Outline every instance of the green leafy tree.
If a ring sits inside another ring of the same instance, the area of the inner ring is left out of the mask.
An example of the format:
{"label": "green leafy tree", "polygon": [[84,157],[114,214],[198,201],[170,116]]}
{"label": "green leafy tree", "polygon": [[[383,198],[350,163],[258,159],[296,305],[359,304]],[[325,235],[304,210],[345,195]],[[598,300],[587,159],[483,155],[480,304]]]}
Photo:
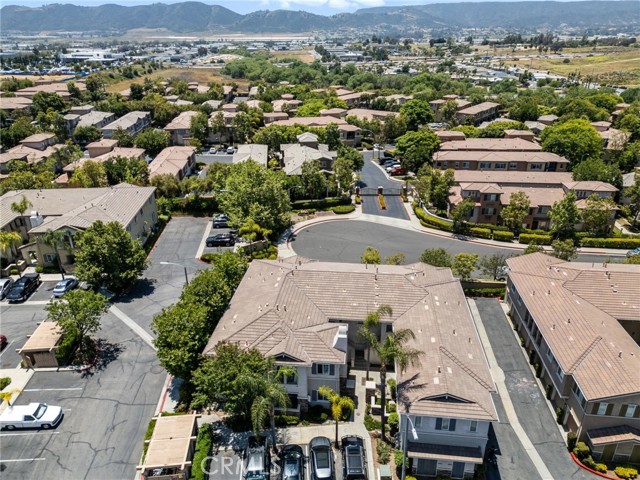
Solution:
{"label": "green leafy tree", "polygon": [[0,255],[4,257],[7,252],[14,247],[22,244],[22,239],[21,235],[17,232],[8,232],[4,230],[0,230]]}
{"label": "green leafy tree", "polygon": [[188,302],[182,301],[165,308],[154,317],[151,327],[156,336],[154,342],[161,365],[171,374],[179,378],[188,380],[194,370],[198,367],[201,353],[207,342],[212,332],[208,328],[207,308],[195,302]]}
{"label": "green leafy tree", "polygon": [[102,137],[102,132],[92,125],[87,126],[77,126],[73,133],[73,137],[79,144],[83,145],[100,140]]}
{"label": "green leafy tree", "polygon": [[243,226],[238,231],[240,237],[244,238],[252,242],[262,239],[266,240],[272,232],[269,230],[263,228],[255,222],[252,218],[248,218]]}
{"label": "green leafy tree", "polygon": [[629,199],[629,206],[633,219],[637,219],[640,214],[640,174],[634,174],[634,183],[630,186],[624,190],[623,195]]}
{"label": "green leafy tree", "polygon": [[132,83],[129,88],[130,88],[130,99],[133,100],[142,100],[144,96],[144,89],[143,85],[135,83]]}
{"label": "green leafy tree", "polygon": [[150,184],[156,188],[156,193],[159,197],[168,198],[175,198],[179,196],[181,192],[181,188],[180,183],[174,175],[170,174],[162,174],[153,177],[150,181]]}
{"label": "green leafy tree", "polygon": [[530,205],[530,199],[524,191],[516,191],[510,197],[509,204],[500,211],[500,216],[506,225],[515,232],[518,232],[522,230],[524,220],[529,213]]}
{"label": "green leafy tree", "polygon": [[479,255],[475,254],[461,253],[457,253],[454,257],[452,268],[453,273],[459,276],[463,281],[467,281],[471,278],[471,274],[475,271],[479,258]]}
{"label": "green leafy tree", "polygon": [[352,158],[342,156],[338,156],[334,162],[333,167],[333,173],[331,180],[334,185],[335,190],[340,194],[346,191],[349,191],[354,179],[354,166]]}
{"label": "green leafy tree", "polygon": [[65,247],[70,248],[69,236],[65,230],[57,230],[47,229],[47,231],[42,235],[38,237],[38,240],[54,249],[56,257],[56,262],[58,265],[62,277],[64,280],[65,271],[62,263],[62,259],[59,250],[60,247]]}
{"label": "green leafy tree", "polygon": [[204,358],[200,365],[193,373],[192,381],[194,388],[194,393],[192,399],[192,408],[202,408],[215,403],[221,403],[224,411],[237,418],[249,419],[254,398],[253,390],[248,388],[238,380],[245,375],[265,376],[274,371],[273,358],[262,355],[256,348],[246,349],[235,343],[228,343],[222,342],[217,344],[211,355]]}
{"label": "green leafy tree", "polygon": [[610,198],[601,198],[598,194],[594,193],[587,198],[581,213],[584,230],[595,234],[607,232],[609,226],[609,221],[613,216],[616,205]]}
{"label": "green leafy tree", "polygon": [[385,263],[389,265],[403,265],[405,262],[406,258],[404,253],[399,252],[389,256],[385,258]]}
{"label": "green leafy tree", "polygon": [[313,199],[320,198],[325,194],[327,187],[327,180],[324,174],[321,170],[321,165],[319,160],[309,160],[302,163],[300,179],[302,190],[307,198],[311,198]]}
{"label": "green leafy tree", "polygon": [[108,303],[106,297],[91,290],[73,290],[66,293],[63,301],[57,301],[51,302],[45,306],[49,320],[57,323],[60,327],[64,335],[78,339],[80,351],[84,353],[84,349],[86,345],[85,338],[99,330],[101,317],[108,311]]}
{"label": "green leafy tree", "polygon": [[27,199],[25,195],[22,195],[20,201],[12,202],[10,206],[11,211],[20,214],[22,217],[26,211],[34,205]]}
{"label": "green leafy tree", "polygon": [[253,142],[259,144],[267,144],[270,152],[279,152],[281,144],[295,143],[296,139],[296,136],[304,132],[300,126],[293,126],[273,125],[273,124],[265,127],[256,132],[253,137]]}
{"label": "green leafy tree", "polygon": [[93,285],[103,286],[116,293],[121,293],[134,283],[136,279],[140,276],[147,265],[146,255],[139,241],[131,238],[130,234],[117,222],[110,222],[106,224],[97,220],[93,225],[74,237],[75,241],[75,260],[76,264],[75,273],[78,278]]}
{"label": "green leafy tree", "polygon": [[573,170],[572,174],[574,181],[599,181],[612,184],[618,188],[622,186],[622,173],[616,164],[607,163],[600,158],[594,158],[592,157],[585,160],[576,165]]}
{"label": "green leafy tree", "polygon": [[2,129],[2,145],[8,148],[15,146],[22,140],[36,133],[36,127],[33,125],[30,117],[20,116],[7,128]]}
{"label": "green leafy tree", "polygon": [[456,114],[459,108],[457,103],[453,100],[447,100],[440,109],[440,114],[443,121],[452,126],[454,126],[456,121]]}
{"label": "green leafy tree", "polygon": [[395,142],[397,138],[403,136],[408,131],[407,123],[406,119],[401,116],[389,115],[385,118],[382,130],[382,135],[385,142],[390,143]]}
{"label": "green leafy tree", "polygon": [[597,107],[587,99],[579,98],[574,98],[569,100],[561,105],[558,112],[561,116],[561,120],[572,119],[585,118],[589,121],[600,121],[607,120],[609,116],[609,112],[602,108]]}
{"label": "green leafy tree", "polygon": [[410,131],[396,139],[396,150],[398,155],[402,160],[403,165],[410,171],[417,172],[425,164],[431,164],[432,160],[433,154],[440,144],[440,140],[433,132],[425,130],[414,132]]}
{"label": "green leafy tree", "polygon": [[147,162],[138,158],[131,158],[118,156],[102,163],[109,186],[110,185],[116,185],[124,182],[137,185],[147,185],[149,181],[149,171]]}
{"label": "green leafy tree", "polygon": [[636,165],[640,165],[640,141],[634,141],[636,142],[631,142],[626,145],[624,150],[618,159],[618,165],[620,169],[624,172],[629,172],[634,171]]}
{"label": "green leafy tree", "polygon": [[66,106],[63,98],[55,93],[40,91],[35,94],[32,98],[32,106],[34,113],[46,112],[51,109],[56,112],[61,112],[65,110]]}
{"label": "green leafy tree", "polygon": [[289,196],[285,186],[286,179],[284,173],[280,171],[273,171],[250,160],[230,166],[226,180],[226,191],[222,193],[220,202],[223,211],[227,213],[230,217],[232,225],[237,226],[243,225],[247,218],[251,218],[264,228],[277,232],[287,226],[290,220],[289,216],[290,208]]}
{"label": "green leafy tree", "polygon": [[475,207],[475,202],[467,197],[460,203],[455,206],[451,211],[450,216],[453,221],[454,230],[459,230],[463,224],[469,217],[472,213]]}
{"label": "green leafy tree", "polygon": [[347,159],[352,163],[354,171],[360,171],[364,166],[364,158],[362,154],[352,147],[343,146],[338,149],[338,158]]}
{"label": "green leafy tree", "polygon": [[552,255],[557,258],[567,261],[577,258],[577,250],[574,243],[571,239],[562,240],[556,239],[551,243],[552,251]]}
{"label": "green leafy tree", "polygon": [[72,185],[76,185],[83,188],[91,188],[104,187],[108,185],[107,177],[103,163],[96,162],[91,160],[88,160],[74,171],[70,182]]}
{"label": "green leafy tree", "polygon": [[452,168],[444,171],[434,168],[426,164],[418,171],[417,178],[414,184],[420,199],[427,205],[431,204],[440,210],[446,210],[448,202],[449,194],[451,188],[454,184],[455,180],[455,172]]}
{"label": "green leafy tree", "polygon": [[365,250],[361,256],[361,264],[381,264],[382,260],[380,252],[371,246],[367,246]]}
{"label": "green leafy tree", "polygon": [[548,214],[551,220],[552,227],[560,237],[568,234],[574,230],[575,225],[581,223],[581,215],[576,203],[577,197],[575,191],[569,190],[562,200],[554,202],[551,209]]}
{"label": "green leafy tree", "polygon": [[433,112],[430,107],[428,101],[413,99],[403,104],[400,110],[401,115],[406,119],[408,130],[417,130],[422,126],[434,121],[434,117]]}
{"label": "green leafy tree", "polygon": [[164,149],[168,147],[170,142],[170,133],[163,130],[148,128],[139,133],[136,137],[134,143],[136,147],[144,149],[149,156],[154,157],[160,153]]}
{"label": "green leafy tree", "polygon": [[588,120],[578,119],[550,126],[544,129],[541,136],[543,150],[555,153],[568,159],[572,168],[588,158],[592,157],[599,158],[602,154],[602,140],[600,136],[593,126],[591,126]]}
{"label": "green leafy tree", "polygon": [[532,243],[529,243],[525,249],[524,248],[523,254],[539,253],[544,253],[544,246],[540,245],[535,242],[530,242]]}
{"label": "green leafy tree", "polygon": [[130,148],[134,146],[134,138],[132,134],[125,130],[119,127],[112,133],[111,138],[117,141],[119,147]]}
{"label": "green leafy tree", "polygon": [[490,277],[495,280],[499,279],[507,265],[506,263],[507,255],[500,253],[488,256],[483,256],[479,259],[478,265],[482,273]]}
{"label": "green leafy tree", "polygon": [[536,121],[540,115],[537,103],[531,98],[518,98],[509,111],[509,118],[522,122],[527,121]]}
{"label": "green leafy tree", "polygon": [[60,139],[66,138],[67,132],[63,115],[59,112],[50,108],[50,109],[45,112],[39,112],[36,117],[36,123],[39,129],[42,131],[54,133],[57,138]]}
{"label": "green leafy tree", "polygon": [[331,413],[333,419],[335,423],[335,445],[337,449],[339,446],[339,421],[343,419],[346,415],[350,415],[355,409],[355,403],[349,396],[342,396],[329,387],[325,386],[321,386],[318,390],[319,394],[329,401]]}
{"label": "green leafy tree", "polygon": [[364,322],[358,331],[359,335],[363,338],[367,345],[367,365],[365,378],[369,380],[370,360],[370,355],[373,348],[380,339],[376,329],[379,333],[382,316],[386,316],[390,317],[394,314],[391,306],[386,304],[382,304],[374,311],[368,312]]}
{"label": "green leafy tree", "polygon": [[442,267],[451,268],[452,264],[453,264],[451,256],[444,248],[436,248],[432,249],[427,249],[421,254],[420,259],[421,262],[437,267]]}

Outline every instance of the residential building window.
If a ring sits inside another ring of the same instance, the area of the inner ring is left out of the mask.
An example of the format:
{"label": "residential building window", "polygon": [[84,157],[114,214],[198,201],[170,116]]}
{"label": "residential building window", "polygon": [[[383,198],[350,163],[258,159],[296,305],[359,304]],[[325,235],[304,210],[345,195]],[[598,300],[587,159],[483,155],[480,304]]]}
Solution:
{"label": "residential building window", "polygon": [[509,169],[517,169],[518,167],[518,166],[517,162],[510,162],[509,165]]}
{"label": "residential building window", "polygon": [[393,328],[392,324],[387,324],[385,328],[386,332],[389,333],[393,332]]}
{"label": "residential building window", "polygon": [[606,415],[606,414],[609,404],[604,402],[601,402],[598,407],[596,414],[597,415]]}
{"label": "residential building window", "polygon": [[537,213],[540,214],[544,214],[544,209],[545,211],[544,207],[540,206],[539,208],[538,206]]}
{"label": "residential building window", "polygon": [[51,263],[55,262],[56,256],[55,254],[44,254],[43,257],[45,263]]}
{"label": "residential building window", "polygon": [[578,191],[576,192],[577,198],[586,198],[587,196],[587,192],[585,191]]}
{"label": "residential building window", "polygon": [[297,372],[291,372],[291,374],[284,374],[280,376],[280,379],[281,383],[288,385],[297,385],[298,383],[298,377]]}
{"label": "residential building window", "polygon": [[459,162],[455,162],[455,164],[454,165],[456,169],[459,168]]}
{"label": "residential building window", "polygon": [[311,395],[312,402],[313,401],[328,401],[328,399],[323,396],[318,390],[312,390]]}
{"label": "residential building window", "polygon": [[476,421],[471,421],[470,424],[469,431],[473,433],[477,432],[478,422]]}
{"label": "residential building window", "polygon": [[491,165],[491,163],[489,162],[481,162],[480,165],[480,169],[490,169]]}
{"label": "residential building window", "polygon": [[549,347],[547,350],[547,356],[549,360],[553,359],[553,355],[551,350]]}
{"label": "residential building window", "polygon": [[463,162],[462,165],[463,168],[469,168],[469,162]]}
{"label": "residential building window", "polygon": [[317,375],[323,375],[334,376],[335,374],[335,365],[331,364],[315,364],[315,362],[312,366],[312,374]]}
{"label": "residential building window", "polygon": [[482,208],[481,213],[484,215],[493,215],[496,213],[496,209],[487,207],[488,208]]}
{"label": "residential building window", "polygon": [[436,423],[435,430],[455,431],[456,423],[456,419],[444,418],[436,418]]}
{"label": "residential building window", "polygon": [[414,425],[416,429],[420,429],[422,426],[422,417],[418,416],[419,417],[415,417],[414,421]]}
{"label": "residential building window", "polygon": [[496,163],[494,168],[497,169],[506,169],[507,165],[506,163],[500,162],[498,163]]}
{"label": "residential building window", "polygon": [[449,162],[445,161],[441,163],[443,164],[442,165],[443,167],[447,167],[448,163]]}
{"label": "residential building window", "polygon": [[559,377],[560,381],[563,381],[564,377],[564,375],[560,366],[559,365],[556,371],[557,376]]}
{"label": "residential building window", "polygon": [[435,161],[435,166],[440,167],[442,166],[442,162],[438,161],[436,163]]}
{"label": "residential building window", "polygon": [[540,163],[533,163],[531,164],[530,165],[530,170],[542,170],[543,168],[542,164]]}
{"label": "residential building window", "polygon": [[632,404],[628,404],[627,407],[625,414],[624,412],[624,417],[628,418],[632,418],[634,417],[636,412],[638,409],[638,405]]}
{"label": "residential building window", "polygon": [[584,408],[586,403],[586,399],[584,398],[583,394],[577,384],[573,384],[572,390],[575,394],[576,398],[584,410]]}

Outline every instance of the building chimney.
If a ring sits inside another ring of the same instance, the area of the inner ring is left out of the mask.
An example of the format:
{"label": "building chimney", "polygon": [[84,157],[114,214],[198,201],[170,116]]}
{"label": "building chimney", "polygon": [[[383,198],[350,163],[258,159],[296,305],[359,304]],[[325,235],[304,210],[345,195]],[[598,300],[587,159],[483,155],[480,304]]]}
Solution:
{"label": "building chimney", "polygon": [[348,325],[340,325],[335,335],[333,342],[333,348],[346,353],[348,345]]}

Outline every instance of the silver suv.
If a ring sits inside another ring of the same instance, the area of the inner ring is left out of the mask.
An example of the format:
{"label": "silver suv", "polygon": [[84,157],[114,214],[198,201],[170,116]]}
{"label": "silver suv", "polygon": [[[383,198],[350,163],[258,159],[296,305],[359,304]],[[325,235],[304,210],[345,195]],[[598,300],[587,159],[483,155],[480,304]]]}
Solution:
{"label": "silver suv", "polygon": [[249,439],[244,456],[244,480],[270,480],[270,475],[269,471],[270,467],[270,458],[267,446],[264,441],[259,440],[252,436]]}

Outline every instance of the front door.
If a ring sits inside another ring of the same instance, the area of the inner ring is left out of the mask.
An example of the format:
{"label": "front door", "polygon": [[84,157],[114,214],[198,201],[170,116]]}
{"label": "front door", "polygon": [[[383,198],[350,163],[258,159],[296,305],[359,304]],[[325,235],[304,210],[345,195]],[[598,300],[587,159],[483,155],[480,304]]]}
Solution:
{"label": "front door", "polygon": [[452,478],[455,479],[463,478],[464,476],[465,464],[464,462],[453,462],[452,474]]}
{"label": "front door", "polygon": [[616,444],[613,444],[609,445],[605,445],[603,453],[601,459],[602,462],[608,462],[612,460],[616,450],[617,445]]}

